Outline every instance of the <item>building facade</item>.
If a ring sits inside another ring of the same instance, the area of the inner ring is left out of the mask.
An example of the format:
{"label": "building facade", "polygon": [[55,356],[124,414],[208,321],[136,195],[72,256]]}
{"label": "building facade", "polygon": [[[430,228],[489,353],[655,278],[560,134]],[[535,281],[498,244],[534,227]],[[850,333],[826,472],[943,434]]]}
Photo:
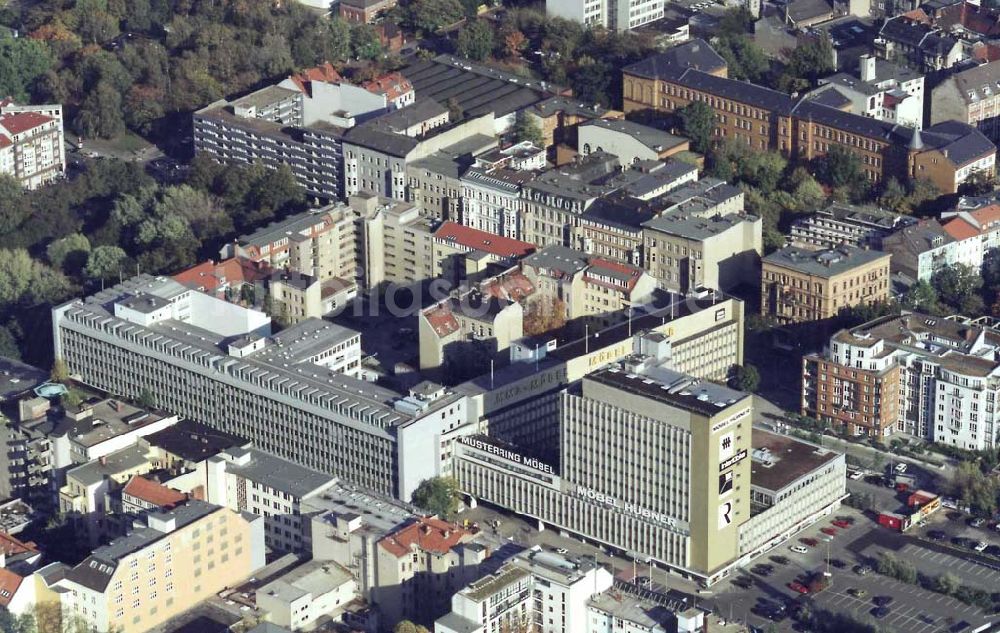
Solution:
{"label": "building facade", "polygon": [[868,251],[841,245],[836,249],[820,252],[808,251],[788,246],[762,259],[761,286],[761,310],[764,315],[773,317],[783,323],[801,323],[826,319],[836,316],[842,309],[889,299],[890,255],[876,251]]}
{"label": "building facade", "polygon": [[63,176],[65,172],[65,158],[62,105],[19,105],[8,99],[0,99],[0,173],[12,176],[26,189],[34,189]]}

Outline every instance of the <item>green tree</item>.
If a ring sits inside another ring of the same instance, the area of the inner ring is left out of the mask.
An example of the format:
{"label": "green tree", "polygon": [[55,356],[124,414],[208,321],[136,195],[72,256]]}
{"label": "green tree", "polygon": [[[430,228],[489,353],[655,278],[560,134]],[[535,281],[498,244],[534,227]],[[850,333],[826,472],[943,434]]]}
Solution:
{"label": "green tree", "polygon": [[404,10],[407,21],[412,28],[425,34],[432,33],[440,28],[457,22],[464,13],[464,8],[460,0],[411,0],[405,4]]}
{"label": "green tree", "polygon": [[579,60],[575,70],[569,79],[576,95],[583,103],[610,105],[610,88],[613,69],[607,62],[584,55]]}
{"label": "green tree", "polygon": [[69,373],[68,368],[64,360],[60,358],[56,358],[53,364],[50,375],[50,379],[54,382],[65,384],[69,379]]}
{"label": "green tree", "polygon": [[106,81],[100,81],[92,92],[85,98],[75,119],[74,126],[77,133],[85,138],[111,138],[123,132],[125,128],[122,103],[122,94]]}
{"label": "green tree", "polygon": [[46,256],[51,265],[69,275],[77,275],[86,264],[91,248],[90,242],[84,234],[74,233],[53,241],[46,247]]}
{"label": "green tree", "polygon": [[545,148],[544,134],[534,118],[522,110],[517,113],[513,133],[515,139],[519,142],[530,142],[539,148]]}
{"label": "green tree", "polygon": [[933,286],[927,281],[918,281],[906,291],[902,299],[901,303],[904,308],[933,315],[939,314],[940,310],[937,293]]}
{"label": "green tree", "polygon": [[23,249],[0,249],[0,305],[12,306],[16,305],[31,306],[48,303],[56,303],[64,299],[69,291],[69,283],[63,274],[35,260]]}
{"label": "green tree", "polygon": [[428,629],[409,620],[402,620],[395,625],[393,629],[393,633],[429,633]]}
{"label": "green tree", "polygon": [[690,139],[693,150],[703,154],[707,153],[711,147],[712,138],[715,127],[715,117],[714,110],[703,101],[695,101],[677,111],[684,135]]}
{"label": "green tree", "polygon": [[53,64],[53,58],[45,42],[29,38],[0,38],[0,95],[9,96],[20,102],[27,102],[30,90],[34,83],[47,73]]}
{"label": "green tree", "polygon": [[162,192],[160,200],[155,204],[154,210],[155,214],[164,217],[178,216],[186,219],[193,233],[203,240],[215,239],[233,230],[232,220],[219,201],[209,194],[186,185],[168,187]]}
{"label": "green tree", "polygon": [[354,55],[360,59],[367,60],[374,60],[382,54],[382,46],[377,33],[372,25],[368,24],[356,24],[351,28],[350,43]]}
{"label": "green tree", "polygon": [[760,83],[769,70],[770,65],[762,49],[758,46],[746,34],[740,34],[720,37],[717,41],[716,51],[726,60],[730,78],[749,81],[753,83]]}
{"label": "green tree", "polygon": [[0,326],[0,357],[4,357],[21,361],[22,357],[16,338],[8,327],[4,326]]}
{"label": "green tree", "polygon": [[949,573],[943,573],[936,578],[935,583],[935,591],[950,596],[955,594],[960,586],[959,580],[953,575]]}
{"label": "green tree", "polygon": [[109,41],[118,35],[119,31],[118,21],[109,13],[107,0],[77,0],[74,7],[74,12],[77,23],[76,31],[85,43],[101,44]]}
{"label": "green tree", "polygon": [[448,520],[457,512],[460,499],[460,495],[457,482],[452,478],[448,477],[434,477],[421,482],[412,495],[412,503],[417,506]]}
{"label": "green tree", "polygon": [[820,181],[835,187],[853,185],[860,181],[863,177],[860,159],[851,151],[839,145],[832,145],[826,155],[815,160],[816,174]]}
{"label": "green tree", "polygon": [[959,463],[952,481],[952,489],[956,497],[978,514],[984,516],[991,516],[997,509],[998,484],[994,479],[984,474],[977,464],[967,461]]}
{"label": "green tree", "polygon": [[804,90],[816,84],[818,78],[832,73],[835,69],[834,62],[835,56],[831,40],[825,33],[791,50],[785,71],[779,79],[778,86],[781,90],[792,92]]}
{"label": "green tree", "polygon": [[[931,284],[941,301],[957,310],[970,306],[970,300],[978,296],[983,284],[982,276],[969,266],[962,264],[956,264],[939,269],[932,275]],[[968,316],[979,316],[979,314],[972,314]]]}
{"label": "green tree", "polygon": [[329,61],[342,61],[348,59],[351,53],[351,47],[352,43],[351,38],[351,26],[346,21],[339,17],[333,17],[328,21],[326,37],[327,41],[325,49],[326,53],[326,59]]}
{"label": "green tree", "polygon": [[449,113],[449,120],[452,122],[456,122],[461,121],[464,117],[464,112],[457,98],[453,96],[448,98],[447,105]]}
{"label": "green tree", "polygon": [[457,51],[459,55],[476,61],[486,60],[490,55],[494,46],[494,34],[492,26],[487,20],[471,19],[461,28],[457,41]]}
{"label": "green tree", "polygon": [[117,246],[102,245],[95,248],[90,252],[84,272],[90,280],[105,280],[121,273],[122,265],[128,257],[125,251]]}
{"label": "green tree", "polygon": [[760,376],[756,367],[753,364],[735,365],[730,382],[730,386],[736,389],[749,393],[756,392],[760,384]]}

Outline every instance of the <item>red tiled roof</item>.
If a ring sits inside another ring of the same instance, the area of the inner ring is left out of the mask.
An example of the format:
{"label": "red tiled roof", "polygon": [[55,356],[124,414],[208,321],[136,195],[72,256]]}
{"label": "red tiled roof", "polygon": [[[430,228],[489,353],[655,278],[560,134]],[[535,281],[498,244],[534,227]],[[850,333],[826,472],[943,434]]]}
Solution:
{"label": "red tiled roof", "polygon": [[12,139],[3,134],[0,134],[0,148],[8,147],[13,144]]}
{"label": "red tiled roof", "polygon": [[931,19],[920,7],[911,11],[904,13],[900,16],[909,20],[925,24],[931,24]]}
{"label": "red tiled roof", "polygon": [[979,230],[963,218],[956,217],[943,224],[941,228],[956,240],[961,241],[975,236],[979,234]]}
{"label": "red tiled roof", "polygon": [[982,227],[987,227],[999,221],[1000,221],[1000,205],[996,204],[992,204],[970,212],[972,216]]}
{"label": "red tiled roof", "polygon": [[247,259],[234,257],[218,263],[208,260],[174,275],[173,280],[186,286],[210,294],[215,294],[222,285],[223,280],[231,286],[237,286],[244,283],[251,283],[270,274],[266,265],[257,263]]}
{"label": "red tiled roof", "polygon": [[522,257],[535,251],[535,246],[529,243],[497,235],[448,221],[443,224],[435,233],[435,238],[451,241],[472,250],[479,250],[502,257]]}
{"label": "red tiled roof", "polygon": [[514,272],[506,274],[490,283],[483,291],[499,299],[510,299],[516,301],[520,301],[535,292],[535,288],[530,280],[520,272]]}
{"label": "red tiled roof", "polygon": [[423,315],[439,337],[446,336],[458,330],[460,326],[457,320],[449,309],[443,306],[439,306],[425,311]]}
{"label": "red tiled roof", "polygon": [[598,275],[601,269],[612,271],[630,276],[626,289],[631,292],[642,273],[642,269],[629,265],[600,258],[593,258],[589,260],[590,267],[585,274],[592,283],[596,283],[621,290],[621,286],[611,286],[601,280],[592,278],[588,273],[593,269],[598,269],[593,272]]}
{"label": "red tiled roof", "polygon": [[11,600],[18,589],[21,583],[24,579],[19,575],[5,568],[0,568],[0,606],[6,607],[10,605]]}
{"label": "red tiled roof", "polygon": [[50,117],[33,112],[18,112],[2,115],[0,115],[0,125],[13,134],[19,134],[54,120]]}
{"label": "red tiled roof", "polygon": [[303,93],[311,96],[311,87],[308,85],[313,81],[320,81],[330,83],[337,83],[342,81],[342,77],[333,66],[328,61],[323,64],[316,67],[306,69],[299,73],[290,76],[290,78]]}
{"label": "red tiled roof", "polygon": [[12,556],[25,553],[38,553],[37,545],[33,542],[23,542],[11,535],[5,532],[0,532],[0,550],[6,556]]}
{"label": "red tiled roof", "polygon": [[136,474],[123,489],[123,493],[145,501],[159,507],[173,507],[187,500],[187,495],[140,476]]}
{"label": "red tiled roof", "polygon": [[456,545],[471,537],[473,533],[454,524],[436,518],[424,517],[379,541],[381,547],[398,558],[409,554],[413,545],[424,551],[440,554],[446,554]]}
{"label": "red tiled roof", "polygon": [[400,72],[392,72],[367,82],[362,85],[364,89],[370,92],[386,95],[388,100],[392,101],[408,93],[413,90],[411,83]]}

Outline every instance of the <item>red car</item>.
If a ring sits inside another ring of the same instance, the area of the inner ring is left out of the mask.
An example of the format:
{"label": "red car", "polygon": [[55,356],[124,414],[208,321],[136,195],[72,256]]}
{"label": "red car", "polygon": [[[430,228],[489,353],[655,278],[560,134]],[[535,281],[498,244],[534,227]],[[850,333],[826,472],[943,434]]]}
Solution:
{"label": "red car", "polygon": [[852,525],[848,521],[842,520],[832,520],[832,525],[842,529],[847,529]]}
{"label": "red car", "polygon": [[804,544],[810,547],[815,547],[818,545],[818,541],[813,538],[800,538],[799,541]]}
{"label": "red car", "polygon": [[788,584],[788,588],[799,594],[809,594],[809,588],[797,581],[793,581]]}
{"label": "red car", "polygon": [[835,528],[829,527],[825,527],[820,529],[821,532],[830,536],[835,536],[837,535],[837,531]]}

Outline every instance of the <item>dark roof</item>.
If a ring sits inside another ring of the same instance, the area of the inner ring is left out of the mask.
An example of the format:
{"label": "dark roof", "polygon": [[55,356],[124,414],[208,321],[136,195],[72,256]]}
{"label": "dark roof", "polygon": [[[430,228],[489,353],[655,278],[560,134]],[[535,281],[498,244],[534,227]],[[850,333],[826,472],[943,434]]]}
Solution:
{"label": "dark roof", "polygon": [[786,12],[788,19],[795,23],[827,15],[833,12],[831,5],[825,0],[792,0],[786,7]]}
{"label": "dark roof", "polygon": [[33,389],[47,380],[49,373],[11,358],[0,357],[0,401],[4,401],[18,396]]}
{"label": "dark roof", "polygon": [[889,260],[890,254],[880,251],[862,249],[847,245],[842,245],[834,249],[819,251],[807,250],[792,246],[787,246],[766,256],[764,262],[814,276],[827,279],[881,259]]}
{"label": "dark roof", "polygon": [[834,87],[831,87],[826,89],[811,93],[808,97],[813,101],[825,105],[829,107],[838,109],[844,106],[849,106],[852,101]]}
{"label": "dark roof", "polygon": [[981,132],[976,128],[967,124],[952,120],[939,123],[927,128],[921,132],[921,137],[926,146],[933,146],[947,153],[948,160],[957,166],[961,166],[979,159],[988,154],[996,151],[996,146]]}
{"label": "dark roof", "polygon": [[778,114],[789,114],[795,103],[794,99],[788,94],[746,82],[715,76],[696,69],[688,69],[678,79],[679,84],[750,105],[763,108]]}
{"label": "dark roof", "polygon": [[363,124],[350,129],[344,137],[344,142],[372,149],[393,156],[404,157],[418,145],[419,141],[415,138],[392,132],[374,125]]}
{"label": "dark roof", "polygon": [[786,435],[779,435],[755,428],[751,432],[751,442],[755,453],[766,449],[774,460],[770,466],[756,459],[751,463],[751,485],[770,491],[777,492],[798,481],[806,475],[826,466],[830,462],[836,459],[841,454]]}
{"label": "dark roof", "polygon": [[586,220],[603,225],[609,225],[632,230],[640,230],[643,223],[656,217],[658,212],[652,201],[644,201],[636,198],[621,196],[597,198],[581,216],[581,220]]}
{"label": "dark roof", "polygon": [[726,62],[709,44],[700,38],[696,38],[671,48],[664,52],[647,58],[625,68],[624,72],[634,75],[650,78],[677,78],[689,69],[711,72],[726,68]]}
{"label": "dark roof", "polygon": [[418,60],[401,71],[410,81],[418,95],[431,98],[443,104],[454,98],[466,116],[474,117],[492,112],[498,117],[506,115],[537,103],[550,96],[546,84],[478,65],[468,60],[442,55],[430,60]]}
{"label": "dark roof", "polygon": [[244,439],[212,428],[204,424],[188,420],[182,420],[174,425],[156,433],[147,436],[143,439],[150,444],[191,462],[198,462],[215,455],[221,451],[228,448],[247,445],[248,441]]}

